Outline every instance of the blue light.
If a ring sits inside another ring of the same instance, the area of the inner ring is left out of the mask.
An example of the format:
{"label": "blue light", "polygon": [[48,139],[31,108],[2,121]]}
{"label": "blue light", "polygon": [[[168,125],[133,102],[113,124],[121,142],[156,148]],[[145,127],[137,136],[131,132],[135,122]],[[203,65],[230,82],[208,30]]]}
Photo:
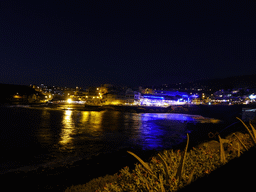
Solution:
{"label": "blue light", "polygon": [[[135,138],[137,143],[138,142],[141,144],[143,149],[151,150],[154,149],[162,149],[173,144],[174,145],[179,143],[185,140],[186,138],[186,132],[190,131],[185,129],[182,131],[183,127],[186,127],[188,122],[194,123],[198,122],[193,118],[194,116],[182,114],[150,113],[143,113],[145,114],[140,114],[140,122],[141,120],[140,127],[141,133]],[[169,139],[163,139],[165,138],[167,134],[171,139],[175,137],[176,133],[175,133],[174,129],[180,130],[179,131],[180,138],[172,140],[176,141],[171,144]],[[170,129],[171,130],[162,128],[165,127],[169,127]]]}
{"label": "blue light", "polygon": [[158,99],[164,99],[164,97],[152,96],[144,96],[145,98]]}
{"label": "blue light", "polygon": [[253,95],[253,94],[249,96],[250,99],[253,100],[251,99],[256,99],[256,95]]}

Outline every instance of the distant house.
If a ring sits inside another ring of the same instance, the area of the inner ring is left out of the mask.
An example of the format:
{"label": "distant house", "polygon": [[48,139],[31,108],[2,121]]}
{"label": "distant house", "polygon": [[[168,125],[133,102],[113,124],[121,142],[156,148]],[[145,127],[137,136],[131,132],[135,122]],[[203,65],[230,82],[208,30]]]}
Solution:
{"label": "distant house", "polygon": [[106,105],[121,105],[125,104],[126,100],[125,95],[124,93],[116,93],[112,92],[114,93],[108,93],[104,94],[102,99],[102,103]]}
{"label": "distant house", "polygon": [[141,93],[137,91],[134,91],[134,102],[135,104],[139,104],[141,96]]}
{"label": "distant house", "polygon": [[145,88],[139,87],[139,92],[140,90],[141,94],[154,94],[155,92],[153,89],[149,88]]}
{"label": "distant house", "polygon": [[124,103],[129,104],[133,104],[135,99],[134,97],[135,95],[133,90],[129,88],[128,88],[125,93],[125,98],[126,102]]}

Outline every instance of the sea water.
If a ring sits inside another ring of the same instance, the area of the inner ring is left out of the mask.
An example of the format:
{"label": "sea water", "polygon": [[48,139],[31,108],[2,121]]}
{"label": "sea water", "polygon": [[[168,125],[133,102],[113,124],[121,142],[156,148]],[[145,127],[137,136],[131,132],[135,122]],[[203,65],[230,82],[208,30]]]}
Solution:
{"label": "sea water", "polygon": [[89,159],[93,156],[104,153],[109,153],[117,151],[123,148],[139,148],[145,150],[160,150],[169,148],[186,140],[186,134],[192,131],[187,128],[188,123],[198,124],[203,123],[218,123],[218,120],[195,115],[164,113],[127,113],[115,111],[87,111],[65,110],[59,110],[47,108],[34,109],[26,106],[6,106],[0,108],[0,143],[1,147],[0,168],[0,173],[4,173],[16,170],[30,170],[35,169],[40,166],[48,167],[71,163],[85,158]]}

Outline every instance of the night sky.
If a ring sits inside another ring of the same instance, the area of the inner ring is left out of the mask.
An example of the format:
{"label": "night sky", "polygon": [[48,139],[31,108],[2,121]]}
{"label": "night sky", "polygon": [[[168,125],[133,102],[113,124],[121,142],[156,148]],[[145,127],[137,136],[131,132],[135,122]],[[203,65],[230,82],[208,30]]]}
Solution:
{"label": "night sky", "polygon": [[222,78],[239,75],[256,74],[256,5],[255,1],[210,1],[155,1],[155,3],[131,1],[92,1],[88,2],[84,0],[56,0],[46,1],[36,0],[32,1],[24,0],[1,0],[0,5],[0,83],[28,85],[33,84],[41,84],[72,87],[76,86],[87,87],[108,83],[116,85],[138,86],[143,85],[159,85],[168,83],[187,82],[200,79]]}

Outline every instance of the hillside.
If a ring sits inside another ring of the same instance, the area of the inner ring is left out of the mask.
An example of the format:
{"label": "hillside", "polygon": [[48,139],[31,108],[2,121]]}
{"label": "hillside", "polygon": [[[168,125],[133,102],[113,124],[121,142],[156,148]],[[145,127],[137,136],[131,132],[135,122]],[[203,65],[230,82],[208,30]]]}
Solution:
{"label": "hillside", "polygon": [[[203,88],[210,89],[214,91],[221,89],[225,89],[244,88],[256,88],[256,74],[252,75],[250,75],[236,76],[224,78],[208,79],[203,79],[191,82],[183,83],[178,83],[168,84],[168,88],[182,88],[180,89],[189,88]],[[166,88],[166,85],[164,85],[163,88]]]}
{"label": "hillside", "polygon": [[34,89],[28,86],[24,85],[5,84],[0,84],[0,91],[1,89],[0,100],[1,100],[0,102],[2,102],[6,101],[6,99],[11,97],[11,96],[16,94],[18,93],[20,95],[29,95],[34,94],[37,92]]}

